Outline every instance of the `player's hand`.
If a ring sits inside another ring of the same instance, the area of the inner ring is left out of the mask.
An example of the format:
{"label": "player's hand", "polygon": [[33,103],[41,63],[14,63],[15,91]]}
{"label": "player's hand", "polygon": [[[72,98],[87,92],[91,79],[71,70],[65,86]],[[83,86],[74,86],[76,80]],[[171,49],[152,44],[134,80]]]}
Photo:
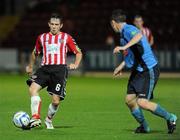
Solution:
{"label": "player's hand", "polygon": [[118,46],[114,48],[113,53],[115,54],[121,52],[119,51],[124,51],[125,49],[125,47]]}
{"label": "player's hand", "polygon": [[120,70],[118,66],[114,71],[113,76],[115,77],[123,75],[122,74],[122,70],[121,69]]}
{"label": "player's hand", "polygon": [[116,54],[114,53],[119,53],[120,51],[120,47],[118,46],[114,48],[113,53]]}
{"label": "player's hand", "polygon": [[116,77],[122,75],[122,69],[124,68],[125,64],[124,60],[114,71],[113,75]]}
{"label": "player's hand", "polygon": [[27,67],[26,65],[26,72],[28,75],[32,75],[33,71],[33,67],[28,65]]}
{"label": "player's hand", "polygon": [[74,64],[71,64],[67,67],[71,70],[74,70],[78,68],[78,65]]}

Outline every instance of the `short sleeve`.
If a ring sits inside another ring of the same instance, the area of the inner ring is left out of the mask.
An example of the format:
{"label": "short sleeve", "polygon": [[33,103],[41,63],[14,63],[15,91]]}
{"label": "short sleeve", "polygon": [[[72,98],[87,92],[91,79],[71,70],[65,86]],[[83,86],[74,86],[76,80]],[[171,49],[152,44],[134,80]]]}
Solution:
{"label": "short sleeve", "polygon": [[40,35],[39,35],[36,40],[36,42],[34,50],[35,55],[39,55],[41,53],[42,47],[40,39]]}
{"label": "short sleeve", "polygon": [[128,27],[125,31],[125,35],[127,39],[128,37],[128,41],[130,41],[136,34],[140,33],[140,29],[139,31],[136,27],[133,26]]}
{"label": "short sleeve", "polygon": [[78,46],[75,41],[72,37],[73,36],[68,35],[67,44],[68,50],[74,53],[75,54],[79,53],[80,52],[81,52],[80,48]]}

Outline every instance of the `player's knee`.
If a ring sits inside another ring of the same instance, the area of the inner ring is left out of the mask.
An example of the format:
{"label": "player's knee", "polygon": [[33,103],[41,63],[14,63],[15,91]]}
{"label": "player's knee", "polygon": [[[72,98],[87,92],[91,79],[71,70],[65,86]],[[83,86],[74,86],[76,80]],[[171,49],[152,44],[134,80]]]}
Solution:
{"label": "player's knee", "polygon": [[52,104],[55,106],[59,106],[60,102],[60,98],[56,96],[53,96],[52,100]]}
{"label": "player's knee", "polygon": [[137,102],[138,106],[144,109],[148,109],[148,100],[144,99],[137,99]]}
{"label": "player's knee", "polygon": [[129,105],[131,101],[127,96],[125,99],[125,100],[126,105],[130,106]]}
{"label": "player's knee", "polygon": [[30,97],[31,96],[38,96],[40,94],[38,93],[41,88],[41,86],[33,82],[29,88]]}
{"label": "player's knee", "polygon": [[136,97],[131,95],[127,95],[125,99],[125,101],[127,105],[132,104],[132,103],[136,98]]}
{"label": "player's knee", "polygon": [[37,89],[32,86],[29,87],[29,92],[31,96],[36,96],[38,93]]}
{"label": "player's knee", "polygon": [[53,99],[52,104],[55,106],[59,106],[60,102],[61,101],[54,101]]}
{"label": "player's knee", "polygon": [[134,99],[127,97],[126,97],[125,101],[126,105],[130,108],[133,108],[136,104],[135,99]]}

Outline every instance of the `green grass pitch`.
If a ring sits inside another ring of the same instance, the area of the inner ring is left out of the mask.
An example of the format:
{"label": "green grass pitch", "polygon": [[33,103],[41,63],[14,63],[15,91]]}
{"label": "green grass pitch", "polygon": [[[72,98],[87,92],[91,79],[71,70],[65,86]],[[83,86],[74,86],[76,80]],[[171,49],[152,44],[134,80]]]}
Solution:
{"label": "green grass pitch", "polygon": [[[29,131],[24,131],[15,127],[12,122],[12,118],[14,113],[21,110],[25,111],[30,115],[30,99],[28,93],[28,88],[25,83],[27,76],[0,74],[0,140],[180,140],[180,124],[177,124],[177,129],[174,134],[171,135],[167,134],[167,129],[165,120],[155,116],[148,112],[145,112],[145,116],[148,121],[151,128],[151,134],[134,134],[133,131],[138,125],[131,115],[124,102],[126,92],[127,78],[118,79],[108,78],[78,77],[69,77],[67,85],[67,95],[65,101],[62,102],[58,112],[54,119],[55,130],[46,130],[43,124],[41,128],[34,129]],[[180,79],[176,78],[172,79],[161,78],[159,81],[155,90],[155,102],[159,102],[162,106],[175,113],[180,117]],[[40,94],[42,99],[42,105],[41,116],[43,122],[46,115],[48,106],[51,100],[49,96],[46,92],[46,90],[42,90]]]}

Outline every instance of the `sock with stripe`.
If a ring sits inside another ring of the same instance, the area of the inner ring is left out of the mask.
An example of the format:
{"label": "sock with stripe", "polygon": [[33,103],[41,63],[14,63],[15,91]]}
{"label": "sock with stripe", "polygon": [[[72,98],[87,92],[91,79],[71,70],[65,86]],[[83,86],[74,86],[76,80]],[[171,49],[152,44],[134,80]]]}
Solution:
{"label": "sock with stripe", "polygon": [[58,106],[57,105],[53,105],[52,102],[49,106],[48,110],[48,114],[47,115],[48,119],[52,120],[52,119],[56,113],[58,109]]}
{"label": "sock with stripe", "polygon": [[31,99],[31,110],[32,118],[39,119],[40,119],[40,115],[41,103],[41,98],[38,96],[32,96]]}
{"label": "sock with stripe", "polygon": [[140,122],[141,126],[142,124],[145,129],[149,129],[148,124],[145,119],[141,108],[137,108],[133,110],[131,111],[133,112],[131,112],[133,116],[137,121],[139,124]]}
{"label": "sock with stripe", "polygon": [[163,108],[159,105],[157,105],[156,109],[153,111],[151,112],[154,114],[167,120],[169,120],[171,117],[171,113],[170,113]]}

